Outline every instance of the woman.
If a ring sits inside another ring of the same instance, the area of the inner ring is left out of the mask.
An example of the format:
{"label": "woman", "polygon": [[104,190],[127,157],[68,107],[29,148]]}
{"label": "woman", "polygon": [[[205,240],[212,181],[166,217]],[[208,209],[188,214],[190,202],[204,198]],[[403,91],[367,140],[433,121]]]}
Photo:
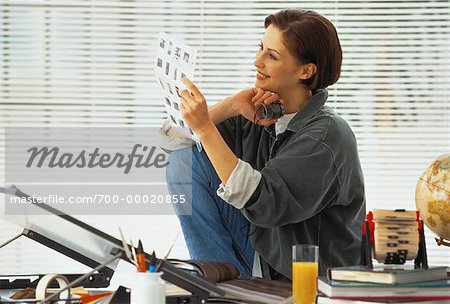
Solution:
{"label": "woman", "polygon": [[[171,153],[167,176],[171,194],[186,194],[192,204],[192,215],[181,215],[185,210],[177,209],[191,258],[234,263],[245,277],[252,275],[275,279],[291,279],[291,249],[293,244],[319,244],[320,255],[319,259],[320,273],[324,274],[327,268],[359,263],[361,226],[365,213],[364,187],[355,138],[348,124],[331,108],[324,104],[328,96],[326,87],[336,82],[340,74],[342,55],[339,39],[332,23],[318,13],[311,11],[288,9],[267,17],[265,21],[266,30],[254,62],[257,71],[254,88],[242,91],[208,108],[204,96],[192,82],[185,78],[186,90],[181,91],[181,111],[184,119],[201,141],[204,151],[200,152],[195,148],[184,149]],[[277,120],[255,121],[255,105],[259,103],[270,104],[277,100],[284,105],[286,115]],[[173,143],[176,139],[166,121],[163,128],[167,141]],[[192,170],[192,180],[182,177]]]}

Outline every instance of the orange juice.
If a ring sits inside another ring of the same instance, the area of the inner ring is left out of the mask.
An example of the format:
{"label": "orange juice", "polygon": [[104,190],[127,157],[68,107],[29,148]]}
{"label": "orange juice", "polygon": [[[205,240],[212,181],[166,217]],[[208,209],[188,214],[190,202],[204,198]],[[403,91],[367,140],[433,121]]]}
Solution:
{"label": "orange juice", "polygon": [[315,303],[317,292],[318,262],[293,262],[293,296],[295,304],[311,304]]}

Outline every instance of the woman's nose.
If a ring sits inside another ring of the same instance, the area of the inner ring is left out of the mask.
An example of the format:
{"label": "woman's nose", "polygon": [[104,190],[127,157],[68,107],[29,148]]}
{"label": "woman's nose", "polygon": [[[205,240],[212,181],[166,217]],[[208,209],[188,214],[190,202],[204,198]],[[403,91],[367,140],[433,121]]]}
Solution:
{"label": "woman's nose", "polygon": [[262,58],[262,52],[258,52],[254,61],[254,66],[258,68],[263,68],[264,66],[264,64]]}

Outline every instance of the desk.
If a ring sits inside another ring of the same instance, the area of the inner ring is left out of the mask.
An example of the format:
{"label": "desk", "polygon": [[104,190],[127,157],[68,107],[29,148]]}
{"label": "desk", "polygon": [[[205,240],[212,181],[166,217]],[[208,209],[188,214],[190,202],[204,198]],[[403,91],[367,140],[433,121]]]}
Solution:
{"label": "desk", "polygon": [[[210,297],[206,303],[223,303],[250,304],[259,304],[263,303],[274,304],[280,304],[278,303],[288,304],[292,303],[292,298],[288,299],[284,301],[280,302],[280,300],[272,297],[260,297],[258,301],[252,300],[244,300],[238,296],[232,296],[229,298],[225,299],[221,297]],[[166,304],[193,303],[200,303],[200,301],[196,301],[196,299],[190,299],[190,293],[182,289],[175,285],[166,282],[166,293],[167,297]],[[111,297],[110,301],[107,301],[101,304],[125,304],[129,302],[129,293],[127,293],[123,287],[119,287],[117,293],[119,297]],[[5,290],[0,292],[0,296],[11,296],[17,290]],[[91,288],[90,292],[97,293],[102,293],[109,290],[103,289],[98,289],[92,290]],[[245,296],[249,297],[253,295],[255,297],[254,293],[251,291],[247,291]],[[113,289],[109,289],[110,292]],[[35,303],[33,300],[31,303]]]}

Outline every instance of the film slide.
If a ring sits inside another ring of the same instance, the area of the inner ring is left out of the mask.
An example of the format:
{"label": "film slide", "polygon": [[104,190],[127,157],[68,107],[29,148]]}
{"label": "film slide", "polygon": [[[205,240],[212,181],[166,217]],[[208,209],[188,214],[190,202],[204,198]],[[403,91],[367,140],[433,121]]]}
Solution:
{"label": "film slide", "polygon": [[181,81],[181,77],[186,77],[192,80],[193,76],[197,50],[189,46],[178,39],[160,31],[156,48],[157,49],[155,61],[155,73],[157,81],[164,99],[165,108],[171,120],[175,127],[180,127],[180,131],[194,140],[199,145],[199,141],[196,135],[187,125],[183,119],[179,108],[180,100],[179,90],[186,88]]}

